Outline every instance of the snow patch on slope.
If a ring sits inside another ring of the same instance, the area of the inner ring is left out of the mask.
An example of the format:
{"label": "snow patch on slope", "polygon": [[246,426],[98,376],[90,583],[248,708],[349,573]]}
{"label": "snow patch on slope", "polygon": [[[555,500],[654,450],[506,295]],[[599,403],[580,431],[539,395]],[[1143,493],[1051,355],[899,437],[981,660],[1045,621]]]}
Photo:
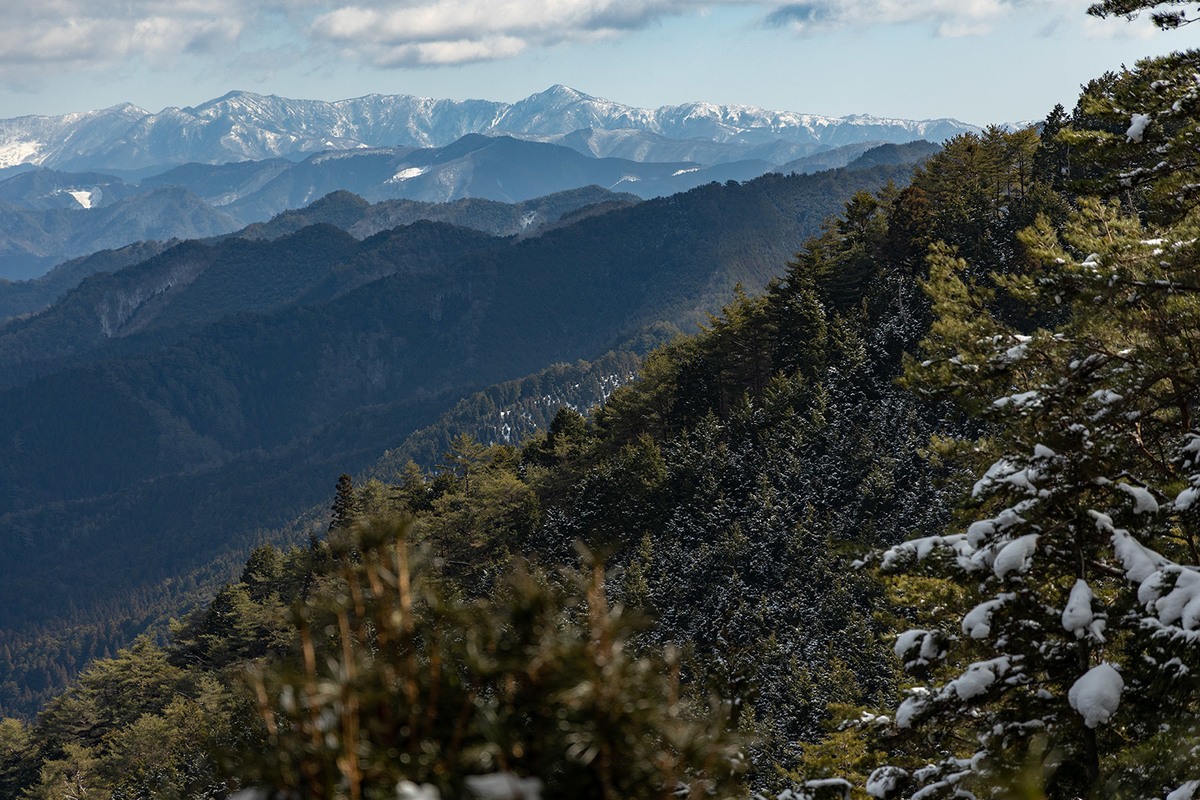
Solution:
{"label": "snow patch on slope", "polygon": [[68,190],[66,194],[70,194],[84,209],[91,209],[99,199],[97,195],[99,195],[99,191],[75,190]]}
{"label": "snow patch on slope", "polygon": [[0,168],[10,167],[25,163],[40,164],[43,159],[39,155],[43,146],[43,142],[33,141],[14,141],[0,144]]}
{"label": "snow patch on slope", "polygon": [[424,174],[428,171],[428,167],[422,168],[414,167],[410,167],[401,170],[396,173],[384,183],[399,183],[419,176]]}

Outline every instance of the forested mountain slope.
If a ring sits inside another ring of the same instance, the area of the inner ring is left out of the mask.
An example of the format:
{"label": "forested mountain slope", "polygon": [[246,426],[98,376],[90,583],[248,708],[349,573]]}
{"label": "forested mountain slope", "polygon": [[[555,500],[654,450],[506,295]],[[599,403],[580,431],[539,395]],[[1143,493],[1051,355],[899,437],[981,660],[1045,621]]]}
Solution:
{"label": "forested mountain slope", "polygon": [[0,277],[8,280],[35,278],[45,273],[48,268],[65,260],[147,239],[198,238],[228,233],[240,227],[229,215],[212,207],[185,189],[169,187],[130,196],[112,205],[94,209],[53,208],[39,211],[27,210],[0,199]]}
{"label": "forested mountain slope", "polygon": [[[543,372],[472,396],[400,442],[394,435],[433,408],[417,394],[343,415],[293,452],[282,444],[263,458],[291,457],[284,479],[300,479],[305,448],[317,463],[335,445],[389,438],[386,453],[337,478],[329,511],[294,548],[256,547],[237,576],[155,642],[147,639],[91,666],[32,723],[0,719],[0,793],[31,798],[176,796],[223,800],[251,786],[273,795],[333,798],[458,797],[485,792],[601,800],[715,796],[813,800],[1126,797],[1189,800],[1200,790],[1200,491],[1200,173],[1194,161],[1200,50],[1142,61],[1089,83],[1072,114],[1058,106],[1038,128],[956,136],[911,173],[911,184],[857,192],[752,291],[733,289],[699,332],[660,344],[625,384],[629,353]],[[501,321],[467,303],[420,306],[422,286],[393,275],[313,306],[223,320],[147,361],[205,343],[210,364],[246,363],[238,328],[305,314],[333,329],[357,323],[318,315],[375,289],[371,303],[403,310],[384,290],[399,284],[431,321],[468,331],[470,355],[503,353],[514,370],[530,348],[587,347],[587,331],[652,340],[671,329],[635,327],[665,285],[679,290],[656,308],[683,320],[724,281],[711,265],[770,250],[750,233],[783,212],[791,179],[774,176],[594,215],[452,264],[462,298],[519,301],[534,286],[557,288]],[[95,652],[169,605],[197,595],[236,559],[237,546],[170,583],[145,565],[140,589],[99,591],[85,565],[125,558],[102,519],[106,497],[94,497],[12,512],[0,522],[31,540],[74,505],[95,512],[57,543],[5,542],[35,577],[96,590],[94,608],[138,608],[122,631],[68,607],[0,647],[14,681],[0,685],[19,704],[45,697],[61,652]],[[154,487],[208,477],[259,456],[244,451],[214,470],[129,485],[122,521],[186,507]],[[607,399],[586,416],[567,406],[518,444],[503,440],[510,413],[539,413],[559,396],[571,406],[597,391]],[[1105,0],[1090,9],[1098,17],[1146,10],[1165,29],[1186,23],[1179,1]],[[249,481],[208,499],[260,523],[274,500]],[[308,407],[360,379],[350,358],[345,369],[322,376],[324,395],[291,383]],[[696,220],[729,222],[720,236],[673,234]],[[603,251],[611,222],[638,236],[618,251]],[[138,544],[171,561],[158,528],[139,532]],[[116,361],[100,365],[135,388],[139,367]],[[548,345],[520,326],[536,320],[556,340]],[[454,376],[446,363],[428,371],[430,384]]]}
{"label": "forested mountain slope", "polygon": [[[662,340],[653,335],[589,362],[555,366],[523,379],[495,386],[460,400],[461,391],[360,408],[311,434],[269,451],[249,451],[215,468],[188,472],[137,484],[97,498],[44,506],[25,514],[7,516],[22,526],[21,538],[33,549],[23,549],[9,576],[8,615],[0,639],[0,715],[31,714],[73,680],[76,673],[92,659],[115,653],[148,628],[161,637],[168,619],[207,601],[220,584],[237,576],[248,549],[268,538],[278,544],[306,541],[312,525],[323,527],[331,474],[384,470],[392,480],[391,462],[415,456],[432,467],[453,437],[464,431],[495,436],[496,441],[548,425],[562,401],[586,409],[632,378],[646,346]],[[33,559],[35,550],[50,544],[39,535],[44,530],[67,536],[62,545],[80,549],[79,559]],[[97,548],[79,529],[90,529],[111,539]],[[22,581],[21,567],[37,571],[35,580]]]}
{"label": "forested mountain slope", "polygon": [[319,222],[331,223],[362,240],[376,233],[420,220],[439,221],[484,232],[494,236],[528,235],[572,212],[598,203],[636,203],[641,199],[633,194],[606,190],[596,184],[558,192],[518,203],[506,203],[480,198],[465,198],[445,203],[436,203],[403,199],[386,200],[373,203],[346,191],[333,192],[304,208],[282,212],[266,222],[249,225],[238,234],[244,238],[262,238],[273,239]]}
{"label": "forested mountain slope", "polygon": [[[557,221],[565,214],[589,205],[606,202],[637,202],[637,196],[609,192],[598,187],[583,187],[516,204],[509,204],[477,199],[466,199],[446,204],[399,200],[371,204],[356,195],[343,191],[334,192],[303,208],[283,212],[266,222],[253,224],[231,235],[247,239],[276,239],[311,225],[325,223],[349,232],[359,239],[420,220],[433,220],[482,231],[495,236],[526,235]],[[42,277],[25,281],[0,280],[0,319],[38,312],[95,272],[113,272],[147,259],[176,244],[178,239],[166,243],[144,242],[111,251],[105,251],[63,263]],[[227,237],[209,237],[208,243]]]}
{"label": "forested mountain slope", "polygon": [[[402,271],[325,303],[284,310],[269,316],[233,316],[161,352],[56,373],[0,394],[7,441],[20,441],[7,460],[0,513],[112,490],[131,481],[218,462],[241,449],[276,446],[358,407],[463,385],[490,383],[532,372],[547,363],[593,355],[639,327],[661,320],[690,325],[728,296],[737,282],[758,286],[820,220],[821,205],[860,186],[877,185],[889,172],[868,172],[765,178],[745,185],[709,186],[683,195],[616,211],[433,269]],[[129,438],[122,448],[75,449],[73,470],[59,471],[60,442],[89,439],[82,432],[97,429]],[[346,271],[352,275],[392,265],[385,250],[348,260]],[[287,241],[238,247],[289,246]]]}
{"label": "forested mountain slope", "polygon": [[[918,285],[925,273],[924,246],[962,212],[989,221],[980,229],[957,232],[959,248],[995,247],[1016,264],[1018,218],[1062,211],[1048,159],[1023,183],[1020,165],[1040,151],[1036,136],[996,134],[988,140],[959,140],[917,173],[915,186],[857,193],[839,216],[775,271],[780,275],[759,294],[738,293],[699,335],[675,339],[648,357],[634,383],[619,387],[588,418],[566,408],[518,446],[498,441],[491,449],[464,433],[491,440],[511,413],[541,408],[577,379],[562,371],[477,395],[358,474],[375,479],[340,482],[328,546],[320,535],[289,553],[258,549],[237,581],[179,626],[165,651],[144,644],[87,675],[78,691],[53,702],[35,731],[41,745],[14,748],[13,769],[60,752],[65,764],[92,757],[91,785],[134,788],[147,779],[122,770],[129,719],[159,726],[159,781],[200,780],[211,788],[220,770],[198,758],[195,739],[178,730],[165,701],[120,697],[121,716],[75,730],[64,724],[71,713],[85,713],[111,676],[141,674],[190,686],[206,680],[205,729],[246,731],[257,742],[236,754],[234,774],[285,782],[339,774],[332,765],[347,746],[369,759],[386,751],[391,723],[372,717],[353,741],[337,725],[319,753],[294,745],[312,771],[292,780],[275,772],[274,758],[308,730],[302,717],[271,735],[238,698],[247,658],[277,659],[297,669],[267,667],[264,691],[312,673],[338,697],[359,697],[342,679],[347,651],[313,627],[314,666],[305,674],[301,636],[283,609],[306,595],[315,615],[326,614],[321,586],[342,584],[326,570],[371,566],[386,541],[367,531],[359,541],[338,538],[356,514],[407,513],[416,517],[410,540],[427,547],[438,582],[465,596],[517,602],[503,575],[516,553],[547,565],[577,565],[579,541],[606,559],[605,602],[654,615],[649,629],[613,628],[631,658],[677,652],[678,696],[702,704],[711,692],[732,702],[713,716],[747,739],[743,792],[778,790],[791,783],[786,770],[819,766],[831,703],[878,706],[895,697],[898,665],[882,637],[891,623],[882,585],[846,564],[856,547],[884,545],[945,526],[953,499],[969,482],[960,466],[927,456],[929,437],[979,433],[974,424],[895,385],[903,354],[928,330],[932,312]],[[437,727],[414,745],[438,753],[428,775],[394,766],[362,778],[393,793],[397,772],[458,787],[454,757]],[[481,693],[479,704],[455,701],[452,717],[467,713],[461,736],[489,738],[488,714],[509,713]],[[502,743],[510,769],[523,773],[553,744]],[[604,684],[622,708],[648,708],[632,698],[636,682]],[[162,504],[149,501],[156,482],[138,486],[125,517]],[[537,620],[547,600],[518,601],[516,618]],[[581,617],[599,643],[595,588]],[[366,655],[354,662],[364,688],[379,664]],[[979,148],[997,157],[988,171],[961,156]],[[562,657],[553,672],[591,669],[591,662]],[[23,639],[20,652],[51,662],[46,651]],[[945,186],[979,186],[966,204]],[[268,495],[244,506],[250,516],[274,502]],[[612,376],[625,355],[595,365]],[[560,786],[565,774],[549,769],[535,773]],[[522,665],[529,651],[515,643],[508,650]],[[538,630],[574,630],[568,618]],[[320,455],[333,439],[304,445]],[[407,462],[434,456],[438,468]],[[595,767],[623,775],[624,764]],[[455,630],[478,631],[465,617]],[[749,187],[710,187],[715,194]]]}
{"label": "forested mountain slope", "polygon": [[[748,180],[772,169],[767,161],[742,161],[712,166],[687,162],[661,163],[590,157],[559,145],[472,134],[440,148],[380,148],[316,154],[297,164],[287,164],[260,186],[203,197],[245,224],[265,220],[287,209],[302,206],[334,190],[349,190],[371,201],[402,198],[427,202],[448,202],[469,196],[512,203],[593,184],[647,198],[667,195],[715,180]],[[177,170],[153,180],[175,182],[183,177]],[[227,167],[196,167],[191,172],[224,171]]]}
{"label": "forested mountain slope", "polygon": [[98,272],[113,272],[146,260],[177,244],[179,240],[169,240],[165,242],[151,240],[139,242],[114,250],[104,250],[59,264],[44,275],[27,280],[12,281],[0,279],[0,323],[14,317],[26,316],[48,306],[87,277]]}
{"label": "forested mountain slope", "polygon": [[144,191],[114,176],[97,173],[70,173],[44,168],[39,168],[0,181],[0,199],[29,210],[99,208],[111,205],[125,198]]}
{"label": "forested mountain slope", "polygon": [[311,302],[333,299],[340,285],[329,280],[341,264],[357,259],[376,265],[364,282],[398,271],[432,273],[474,251],[505,244],[484,234],[439,223],[418,222],[360,242],[347,233],[326,224],[313,225],[275,241],[234,238],[210,244],[188,241],[140,264],[119,271],[92,276],[40,314],[0,326],[0,387],[9,388],[74,364],[160,350],[207,325],[238,311],[266,312],[296,303],[302,297]]}
{"label": "forested mountain slope", "polygon": [[[3,545],[14,555],[0,566],[4,629],[36,630],[62,625],[84,604],[121,619],[120,607],[183,569],[200,569],[228,541],[246,542],[254,529],[284,525],[290,512],[319,502],[329,480],[283,481],[287,503],[243,523],[235,517],[204,533],[205,508],[263,480],[281,455],[312,463],[301,443],[312,442],[316,452],[345,452],[359,429],[380,430],[375,458],[476,388],[537,372],[550,363],[598,357],[627,337],[663,320],[689,328],[729,297],[737,283],[760,287],[828,214],[855,192],[907,174],[907,168],[884,168],[803,176],[772,175],[744,184],[712,184],[681,195],[619,208],[443,264],[435,270],[402,271],[376,280],[374,270],[397,270],[385,247],[347,259],[331,274],[357,288],[329,290],[335,299],[263,313],[238,313],[211,324],[185,339],[140,355],[64,369],[0,393]],[[174,542],[184,536],[196,549],[138,560],[147,541]],[[118,582],[92,568],[98,563],[124,563]],[[58,555],[62,547],[77,553],[67,581]],[[288,247],[287,241],[240,244],[236,247]],[[170,510],[169,518],[139,511],[141,507]],[[401,229],[375,236],[381,242],[404,235]],[[57,585],[59,592],[34,591],[38,585]]]}
{"label": "forested mountain slope", "polygon": [[[390,147],[316,153],[297,163],[279,159],[228,164],[186,164],[143,179],[139,187],[110,176],[42,170],[20,174],[0,182],[0,278],[36,278],[48,265],[102,248],[118,248],[143,238],[193,238],[223,234],[307,205],[328,194],[345,190],[371,201],[403,199],[425,204],[472,198],[515,204],[595,185],[645,198],[669,195],[714,181],[748,180],[777,168],[771,161],[748,158],[709,165],[690,161],[648,162],[611,157],[596,158],[564,146],[509,137],[472,134],[437,148]],[[870,147],[851,145],[787,164],[778,171],[810,172],[845,165]],[[909,150],[869,162],[895,164],[918,161],[922,154]]]}

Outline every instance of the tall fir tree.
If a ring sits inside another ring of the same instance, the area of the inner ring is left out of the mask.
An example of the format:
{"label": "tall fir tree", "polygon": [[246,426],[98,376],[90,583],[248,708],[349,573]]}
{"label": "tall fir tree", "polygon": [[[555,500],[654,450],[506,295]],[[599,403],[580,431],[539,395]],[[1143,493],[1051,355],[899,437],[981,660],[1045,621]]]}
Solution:
{"label": "tall fir tree", "polygon": [[343,473],[339,478],[336,488],[334,501],[331,507],[332,516],[329,526],[329,532],[351,528],[358,515],[358,502],[351,476]]}

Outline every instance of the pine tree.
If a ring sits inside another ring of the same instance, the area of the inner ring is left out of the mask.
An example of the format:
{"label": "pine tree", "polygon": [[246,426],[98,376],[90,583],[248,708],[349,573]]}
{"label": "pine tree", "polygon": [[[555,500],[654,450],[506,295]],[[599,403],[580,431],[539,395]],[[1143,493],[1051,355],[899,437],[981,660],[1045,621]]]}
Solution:
{"label": "pine tree", "polygon": [[[729,707],[706,708],[680,694],[678,654],[640,656],[630,642],[638,621],[607,599],[604,568],[551,576],[535,570],[512,570],[490,595],[469,602],[446,596],[439,571],[406,542],[407,524],[370,522],[348,532],[360,559],[341,558],[339,577],[348,590],[314,598],[301,616],[291,659],[261,666],[253,680],[269,744],[246,752],[242,774],[281,795],[314,798],[396,798],[400,781],[434,784],[445,797],[466,797],[468,785],[493,772],[545,789],[546,796],[588,799],[737,796],[738,741],[725,727]],[[510,790],[485,796],[532,796]]]}
{"label": "pine tree", "polygon": [[832,307],[844,312],[857,308],[869,291],[871,282],[878,268],[878,263],[874,257],[876,246],[886,233],[886,207],[874,194],[860,190],[846,205],[844,214],[834,223],[833,229],[839,241],[838,254],[832,271],[825,284]]}
{"label": "pine tree", "polygon": [[18,797],[22,789],[32,784],[37,774],[37,753],[32,734],[27,725],[17,719],[0,718],[0,797]]}
{"label": "pine tree", "polygon": [[408,513],[413,514],[427,510],[430,506],[430,489],[427,477],[419,465],[414,460],[409,459],[397,476],[398,482],[394,489],[393,499],[402,507],[407,509]]}
{"label": "pine tree", "polygon": [[798,256],[788,263],[788,269],[783,280],[773,280],[768,287],[766,312],[770,317],[771,328],[775,336],[775,351],[772,356],[772,363],[775,369],[786,375],[799,374],[806,382],[815,380],[825,365],[828,346],[827,339],[829,332],[824,308],[818,296],[815,278]]}
{"label": "pine tree", "polygon": [[[1118,206],[1088,200],[1060,237],[1046,221],[1021,236],[1043,268],[1029,275],[992,276],[1000,291],[1036,309],[1066,308],[1070,318],[1057,328],[1022,332],[996,318],[993,293],[963,281],[968,266],[943,248],[934,251],[928,288],[937,312],[923,362],[907,364],[906,385],[928,397],[949,398],[990,424],[991,437],[976,444],[991,463],[975,483],[966,530],[910,541],[885,553],[885,570],[926,568],[952,582],[969,601],[953,625],[907,631],[896,641],[896,652],[922,680],[895,713],[892,746],[905,741],[928,762],[880,768],[867,790],[876,796],[919,791],[922,797],[998,794],[1027,761],[1047,752],[1048,796],[1068,798],[1099,792],[1148,798],[1200,778],[1200,583],[1195,500],[1200,496],[1200,432],[1193,419],[1200,397],[1200,228],[1194,221],[1149,231]],[[921,737],[933,731],[941,743],[931,750]]]}
{"label": "pine tree", "polygon": [[929,237],[932,224],[932,205],[925,192],[918,187],[910,185],[899,192],[888,216],[888,229],[882,250],[883,257],[891,264],[912,275],[923,269],[925,253],[930,243]]}
{"label": "pine tree", "polygon": [[472,488],[473,479],[484,469],[487,447],[481,443],[470,433],[460,433],[451,443],[449,451],[443,454],[443,463],[437,466],[461,482],[462,491],[469,494]]}
{"label": "pine tree", "polygon": [[339,477],[335,492],[335,498],[331,508],[332,516],[328,531],[332,532],[350,528],[358,516],[358,503],[351,475],[343,474]]}
{"label": "pine tree", "polygon": [[1194,77],[1200,70],[1200,51],[1190,50],[1163,57],[1142,59],[1131,69],[1125,69],[1090,82],[1081,96],[1076,120],[1058,136],[1076,150],[1074,161],[1088,173],[1077,183],[1079,189],[1098,196],[1121,199],[1130,209],[1148,210],[1159,223],[1180,220],[1200,204],[1200,157],[1193,142],[1200,133],[1200,87]]}
{"label": "pine tree", "polygon": [[[1088,13],[1097,17],[1104,18],[1115,15],[1122,15],[1132,20],[1142,11],[1172,6],[1191,5],[1191,0],[1103,0],[1089,7]],[[1151,21],[1160,28],[1164,30],[1174,29],[1193,22],[1195,18],[1187,19],[1185,11],[1153,11],[1150,16]]]}

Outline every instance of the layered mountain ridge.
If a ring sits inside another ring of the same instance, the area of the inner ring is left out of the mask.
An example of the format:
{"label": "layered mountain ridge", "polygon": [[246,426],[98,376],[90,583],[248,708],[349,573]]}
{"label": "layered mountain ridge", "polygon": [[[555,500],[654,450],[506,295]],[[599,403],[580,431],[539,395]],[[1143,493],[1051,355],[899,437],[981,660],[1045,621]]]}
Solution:
{"label": "layered mountain ridge", "polygon": [[806,173],[841,167],[856,169],[855,162],[876,149],[905,148],[872,163],[898,164],[922,159],[939,148],[922,140],[901,145],[867,142],[828,149],[778,166],[757,158],[718,163],[643,161],[614,157],[596,157],[571,147],[509,137],[469,134],[442,148],[401,147],[322,151],[297,162],[282,158],[212,164],[189,163],[143,179],[138,186],[104,173],[69,173],[42,167],[0,181],[0,279],[36,279],[57,263],[108,248],[119,248],[142,239],[194,238],[227,234],[288,210],[300,208],[334,191],[351,191],[372,202],[397,199],[436,204],[469,198],[513,204],[593,185],[647,199],[687,190],[705,183],[749,180],[770,171]]}
{"label": "layered mountain ridge", "polygon": [[[0,326],[0,345],[8,384],[0,392],[0,543],[11,556],[0,567],[0,631],[48,630],[81,608],[101,610],[134,637],[151,622],[134,607],[133,592],[156,592],[182,573],[208,570],[219,584],[226,574],[209,566],[221,551],[242,554],[260,532],[287,524],[294,511],[322,502],[332,471],[364,469],[464,398],[485,387],[532,375],[552,364],[602,360],[649,335],[664,323],[689,330],[734,297],[736,285],[759,289],[820,224],[856,193],[907,180],[912,165],[803,175],[767,175],[745,183],[711,183],[678,195],[635,204],[610,194],[600,214],[586,209],[535,236],[502,238],[440,222],[419,222],[358,239],[318,220],[320,216],[357,226],[371,211],[352,196],[335,197],[307,216],[319,224],[290,233],[292,220],[278,220],[280,239],[182,243],[121,269],[117,252],[108,256],[116,272],[93,275],[42,313]],[[271,510],[253,519],[238,514],[247,493],[271,499]],[[23,701],[0,679],[0,708]],[[69,548],[77,556],[65,572],[56,556]],[[136,571],[113,566],[138,562]]]}

